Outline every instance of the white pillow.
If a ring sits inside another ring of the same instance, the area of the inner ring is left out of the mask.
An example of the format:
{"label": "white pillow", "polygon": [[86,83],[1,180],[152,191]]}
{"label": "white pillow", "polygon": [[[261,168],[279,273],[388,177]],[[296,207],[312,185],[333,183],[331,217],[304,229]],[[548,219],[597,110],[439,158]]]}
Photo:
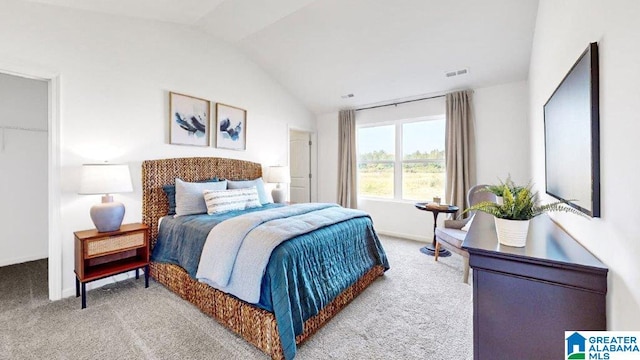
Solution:
{"label": "white pillow", "polygon": [[202,195],[204,190],[224,190],[227,186],[226,180],[210,183],[194,183],[186,182],[176,177],[175,186],[176,184],[176,212],[175,217],[180,216],[205,213],[207,212],[207,207]]}
{"label": "white pillow", "polygon": [[469,229],[471,225],[475,215],[476,214],[472,215],[468,222],[461,228],[461,230],[467,232]]}
{"label": "white pillow", "polygon": [[255,186],[250,188],[224,190],[203,190],[204,200],[206,204],[207,212],[210,215],[236,210],[244,210],[249,208],[260,207],[262,206],[259,200],[258,192]]}

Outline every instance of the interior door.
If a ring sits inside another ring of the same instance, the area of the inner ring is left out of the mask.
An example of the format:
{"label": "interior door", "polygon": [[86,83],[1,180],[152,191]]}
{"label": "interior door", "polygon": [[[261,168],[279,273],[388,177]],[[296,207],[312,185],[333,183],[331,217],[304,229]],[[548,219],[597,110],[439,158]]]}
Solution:
{"label": "interior door", "polygon": [[311,198],[311,133],[294,130],[290,130],[290,174],[291,178],[290,193],[290,203],[305,203],[310,202]]}

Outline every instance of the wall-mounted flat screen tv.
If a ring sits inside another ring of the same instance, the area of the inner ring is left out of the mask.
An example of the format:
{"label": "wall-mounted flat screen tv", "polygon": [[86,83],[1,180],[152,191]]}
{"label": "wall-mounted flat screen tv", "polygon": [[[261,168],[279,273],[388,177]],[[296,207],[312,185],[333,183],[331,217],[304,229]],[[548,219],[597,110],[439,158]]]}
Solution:
{"label": "wall-mounted flat screen tv", "polygon": [[600,217],[599,113],[599,91],[598,50],[597,43],[591,43],[570,70],[544,106],[546,193],[560,200],[567,201],[569,205],[593,217]]}

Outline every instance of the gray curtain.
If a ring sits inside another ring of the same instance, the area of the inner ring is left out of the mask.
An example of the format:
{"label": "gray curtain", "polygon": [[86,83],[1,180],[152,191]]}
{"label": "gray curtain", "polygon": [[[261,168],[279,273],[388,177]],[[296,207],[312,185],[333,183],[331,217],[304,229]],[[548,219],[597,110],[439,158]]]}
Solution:
{"label": "gray curtain", "polygon": [[462,209],[468,207],[467,200],[467,192],[476,183],[475,154],[475,144],[473,124],[472,90],[451,93],[446,95],[446,138],[445,142],[446,166],[446,177],[445,194],[447,203],[455,205]]}
{"label": "gray curtain", "polygon": [[355,120],[355,110],[343,110],[339,112],[339,157],[338,202],[341,206],[351,208],[357,208],[357,179],[356,177],[357,171],[356,137]]}

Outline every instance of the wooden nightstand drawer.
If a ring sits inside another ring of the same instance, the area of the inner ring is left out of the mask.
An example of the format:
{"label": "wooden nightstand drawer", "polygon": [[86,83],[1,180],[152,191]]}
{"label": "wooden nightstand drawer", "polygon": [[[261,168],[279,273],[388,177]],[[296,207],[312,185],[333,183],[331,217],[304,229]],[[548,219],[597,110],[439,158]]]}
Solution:
{"label": "wooden nightstand drawer", "polygon": [[85,258],[89,258],[111,254],[115,252],[119,252],[140,247],[145,246],[145,242],[146,236],[145,232],[137,232],[128,234],[97,239],[88,240],[85,245]]}

